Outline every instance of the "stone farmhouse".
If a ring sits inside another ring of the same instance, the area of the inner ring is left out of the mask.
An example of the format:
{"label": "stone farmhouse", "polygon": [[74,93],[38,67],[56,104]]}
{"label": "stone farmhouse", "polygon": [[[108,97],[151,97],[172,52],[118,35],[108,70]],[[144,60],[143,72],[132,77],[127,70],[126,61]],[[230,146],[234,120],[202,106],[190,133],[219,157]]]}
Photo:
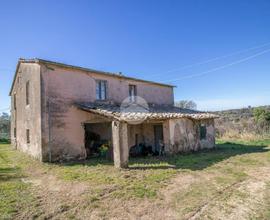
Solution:
{"label": "stone farmhouse", "polygon": [[129,156],[135,155],[144,148],[147,154],[151,152],[157,155],[162,154],[171,154],[214,147],[215,141],[214,115],[208,113],[174,107],[174,96],[173,92],[174,86],[130,77],[119,74],[111,73],[70,65],[39,59],[19,59],[10,92],[11,100],[11,140],[14,148],[25,152],[42,161],[50,162],[87,159],[103,153],[114,161],[115,166],[119,168],[127,167]]}

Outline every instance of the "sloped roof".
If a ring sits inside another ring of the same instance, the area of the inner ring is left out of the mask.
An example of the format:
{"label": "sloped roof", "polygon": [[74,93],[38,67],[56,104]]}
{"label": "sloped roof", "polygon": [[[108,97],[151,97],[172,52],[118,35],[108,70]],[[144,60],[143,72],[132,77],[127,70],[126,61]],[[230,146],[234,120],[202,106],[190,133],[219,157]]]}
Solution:
{"label": "sloped roof", "polygon": [[206,119],[217,118],[218,116],[210,113],[181,108],[173,106],[163,105],[150,105],[146,107],[144,106],[140,106],[136,104],[131,104],[127,106],[122,106],[119,104],[94,103],[93,103],[76,103],[75,105],[80,109],[96,114],[106,117],[122,121],[143,120],[159,120],[170,119],[187,118],[199,120],[202,119]]}
{"label": "sloped roof", "polygon": [[104,75],[115,77],[122,79],[133,80],[135,81],[148,83],[157,85],[161,86],[170,87],[176,87],[173,85],[162,83],[156,82],[148,80],[145,80],[133,77],[129,77],[121,74],[109,72],[102,71],[88,68],[77,66],[66,64],[58,62],[52,61],[36,58],[30,59],[26,59],[20,58],[17,64],[16,71],[14,76],[12,85],[10,91],[10,96],[13,89],[15,80],[17,75],[18,70],[21,63],[35,63],[39,64],[41,63],[49,65],[54,65],[60,67],[72,69],[80,70],[99,74]]}

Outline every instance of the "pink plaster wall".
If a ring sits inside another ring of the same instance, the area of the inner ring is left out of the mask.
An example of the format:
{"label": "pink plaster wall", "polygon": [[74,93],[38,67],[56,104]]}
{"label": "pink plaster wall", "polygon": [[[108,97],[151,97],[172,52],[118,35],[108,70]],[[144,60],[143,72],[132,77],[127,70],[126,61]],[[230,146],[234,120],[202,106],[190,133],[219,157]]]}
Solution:
{"label": "pink plaster wall", "polygon": [[[33,64],[21,63],[18,72],[11,95],[11,142],[14,148],[20,150],[29,154],[38,159],[41,159],[41,109],[40,90],[41,92],[40,83],[40,66],[37,64]],[[26,84],[29,80],[29,105],[26,104]],[[26,133],[26,129],[29,129],[30,139],[30,143],[27,143]],[[16,97],[16,110],[14,104],[14,97]],[[14,131],[16,127],[16,136],[15,138]]]}
{"label": "pink plaster wall", "polygon": [[[84,132],[83,123],[96,117],[96,116],[78,109],[72,105],[75,102],[94,102],[96,95],[96,79],[103,80],[107,80],[108,86],[108,99],[118,103],[122,102],[126,98],[128,97],[128,85],[130,84],[137,85],[137,94],[145,99],[148,103],[167,104],[173,104],[173,90],[171,87],[163,86],[131,80],[121,79],[115,77],[102,75],[78,70],[70,69],[54,66],[42,66],[41,76],[42,80],[42,103],[43,147],[43,158],[47,159],[50,151],[54,160],[59,160],[58,155],[63,155],[63,159],[69,159],[69,157],[81,158],[85,158],[84,139]],[[49,123],[51,123],[51,128],[49,132]]]}
{"label": "pink plaster wall", "polygon": [[48,74],[50,87],[56,92],[66,98],[78,100],[95,101],[96,94],[95,90],[96,86],[95,80],[106,80],[108,84],[108,99],[120,103],[126,98],[128,97],[128,84],[137,85],[137,95],[145,99],[148,103],[165,104],[173,104],[174,100],[172,87],[164,86],[157,85],[155,84],[120,78],[109,76],[102,75],[95,73],[91,73],[79,70],[70,69],[57,67],[53,66],[51,67],[55,70],[45,69],[44,74]]}

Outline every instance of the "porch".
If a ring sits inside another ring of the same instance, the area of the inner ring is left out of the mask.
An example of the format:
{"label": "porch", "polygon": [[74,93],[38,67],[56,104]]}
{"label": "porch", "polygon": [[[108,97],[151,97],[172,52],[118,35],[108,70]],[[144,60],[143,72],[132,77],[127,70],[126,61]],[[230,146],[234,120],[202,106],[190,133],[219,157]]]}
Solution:
{"label": "porch", "polygon": [[114,161],[115,166],[119,168],[123,168],[128,167],[128,161],[130,156],[132,157],[152,155],[163,155],[165,150],[164,139],[164,131],[163,122],[146,122],[139,124],[129,124],[126,122],[117,121],[115,120],[109,121],[104,118],[104,120],[94,121],[88,121],[84,123],[85,141],[85,146],[86,156],[88,159],[92,157],[99,157],[101,156]]}
{"label": "porch", "polygon": [[[129,156],[136,156],[138,153],[146,155],[150,153],[160,155],[167,153],[171,154],[180,152],[193,151],[204,148],[210,148],[215,146],[215,140],[214,119],[216,116],[211,114],[185,109],[178,108],[173,106],[162,106],[154,105],[148,107],[146,112],[132,106],[131,110],[125,111],[121,111],[120,106],[115,104],[93,103],[77,104],[78,109],[89,112],[91,120],[84,122],[85,134],[85,146],[86,152],[94,151],[94,148],[87,149],[89,144],[93,139],[97,138],[100,143],[104,142],[109,147],[109,157],[113,158],[115,167],[120,168],[124,168],[128,167]],[[91,136],[88,132],[96,133]],[[204,132],[201,136],[201,128]],[[142,153],[143,146],[145,150]],[[100,140],[105,138],[105,140]]]}

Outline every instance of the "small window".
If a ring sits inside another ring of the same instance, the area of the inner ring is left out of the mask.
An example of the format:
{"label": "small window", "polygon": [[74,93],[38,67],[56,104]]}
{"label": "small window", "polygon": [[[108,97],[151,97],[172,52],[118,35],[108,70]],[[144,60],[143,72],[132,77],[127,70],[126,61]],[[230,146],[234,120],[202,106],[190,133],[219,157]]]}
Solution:
{"label": "small window", "polygon": [[16,126],[14,129],[14,138],[16,138]]}
{"label": "small window", "polygon": [[136,85],[129,85],[129,98],[130,102],[135,102],[136,101],[137,91]]}
{"label": "small window", "polygon": [[97,80],[96,83],[96,99],[99,100],[106,100],[107,98],[107,81],[103,80]]}
{"label": "small window", "polygon": [[26,137],[27,143],[30,143],[30,130],[28,129],[26,129]]}
{"label": "small window", "polygon": [[207,130],[205,125],[203,124],[201,124],[200,127],[200,138],[201,140],[206,139]]}
{"label": "small window", "polygon": [[16,95],[14,93],[13,100],[14,110],[16,110]]}
{"label": "small window", "polygon": [[29,105],[29,81],[27,81],[26,84],[26,105]]}

